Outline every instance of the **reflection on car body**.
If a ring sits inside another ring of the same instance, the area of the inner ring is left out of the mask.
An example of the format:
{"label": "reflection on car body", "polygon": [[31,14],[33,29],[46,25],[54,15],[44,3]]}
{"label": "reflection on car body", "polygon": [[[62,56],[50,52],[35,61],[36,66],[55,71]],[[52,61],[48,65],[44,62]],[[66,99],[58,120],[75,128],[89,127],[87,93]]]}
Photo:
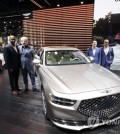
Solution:
{"label": "reflection on car body", "polygon": [[[37,73],[40,79],[41,83],[41,88],[43,107],[44,113],[47,118],[58,127],[75,130],[79,130],[87,128],[93,128],[97,126],[103,125],[102,121],[108,120],[113,121],[120,118],[120,81],[119,77],[112,73],[111,71],[107,70],[99,65],[92,63],[80,50],[76,48],[66,47],[60,47],[42,47],[40,54],[39,62],[40,63],[36,62]],[[94,124],[90,124],[91,117],[97,117],[98,121]]]}

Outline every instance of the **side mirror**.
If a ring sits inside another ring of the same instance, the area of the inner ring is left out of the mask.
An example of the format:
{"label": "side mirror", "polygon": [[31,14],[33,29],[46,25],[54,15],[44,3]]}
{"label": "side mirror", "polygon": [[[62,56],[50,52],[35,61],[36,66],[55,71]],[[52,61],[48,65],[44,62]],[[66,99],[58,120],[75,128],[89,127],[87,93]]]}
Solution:
{"label": "side mirror", "polygon": [[94,63],[94,59],[91,55],[90,57],[88,57],[91,61],[91,63]]}
{"label": "side mirror", "polygon": [[40,60],[40,58],[36,53],[35,58],[36,59]]}

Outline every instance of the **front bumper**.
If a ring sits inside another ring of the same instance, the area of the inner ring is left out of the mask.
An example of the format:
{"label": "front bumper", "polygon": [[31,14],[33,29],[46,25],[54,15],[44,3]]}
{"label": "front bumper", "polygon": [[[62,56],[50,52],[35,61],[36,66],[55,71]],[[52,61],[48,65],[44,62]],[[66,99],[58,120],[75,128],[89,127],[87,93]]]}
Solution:
{"label": "front bumper", "polygon": [[[116,94],[102,97],[95,98],[83,100],[84,101],[78,101],[72,106],[64,106],[55,104],[50,101],[47,101],[48,112],[50,120],[57,126],[63,128],[73,130],[81,130],[87,128],[95,128],[95,127],[107,124],[110,124],[119,125],[120,123],[116,121],[119,119],[120,119],[120,111],[116,111],[116,107],[119,108],[120,97],[120,93]],[[95,111],[90,111],[93,110]]]}
{"label": "front bumper", "polygon": [[92,129],[97,127],[100,126],[107,124],[110,125],[120,125],[120,120],[119,122],[120,117],[118,117],[116,118],[111,120],[100,122],[96,121],[95,124],[89,124],[89,121],[84,122],[78,121],[74,121],[70,120],[72,121],[69,120],[69,121],[57,119],[52,120],[53,124],[54,124],[59,127],[66,129],[72,130],[76,130],[77,131],[89,128]]}

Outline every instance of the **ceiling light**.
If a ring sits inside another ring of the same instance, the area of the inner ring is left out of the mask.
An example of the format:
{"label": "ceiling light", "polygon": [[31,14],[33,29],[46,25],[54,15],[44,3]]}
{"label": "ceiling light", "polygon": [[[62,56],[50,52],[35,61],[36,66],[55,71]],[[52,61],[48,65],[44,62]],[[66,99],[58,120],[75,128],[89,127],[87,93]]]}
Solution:
{"label": "ceiling light", "polygon": [[79,3],[83,4],[85,2],[82,1]]}
{"label": "ceiling light", "polygon": [[57,7],[60,7],[60,4],[57,4]]}

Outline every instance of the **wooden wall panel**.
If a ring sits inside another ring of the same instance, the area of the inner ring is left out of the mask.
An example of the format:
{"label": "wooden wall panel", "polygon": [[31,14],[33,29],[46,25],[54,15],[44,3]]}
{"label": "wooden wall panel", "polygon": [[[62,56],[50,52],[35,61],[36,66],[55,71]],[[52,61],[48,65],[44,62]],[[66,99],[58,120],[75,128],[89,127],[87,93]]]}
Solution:
{"label": "wooden wall panel", "polygon": [[93,13],[94,5],[92,4],[89,4],[85,5],[79,5],[75,6],[58,8],[48,9],[33,11],[33,19],[29,20],[24,20],[23,23],[23,31],[25,36],[29,37],[29,38],[31,42],[35,47],[36,48],[40,48],[40,46],[51,46],[56,45],[54,46],[62,45],[66,45],[76,47],[84,51],[91,45],[92,32],[93,18]]}

